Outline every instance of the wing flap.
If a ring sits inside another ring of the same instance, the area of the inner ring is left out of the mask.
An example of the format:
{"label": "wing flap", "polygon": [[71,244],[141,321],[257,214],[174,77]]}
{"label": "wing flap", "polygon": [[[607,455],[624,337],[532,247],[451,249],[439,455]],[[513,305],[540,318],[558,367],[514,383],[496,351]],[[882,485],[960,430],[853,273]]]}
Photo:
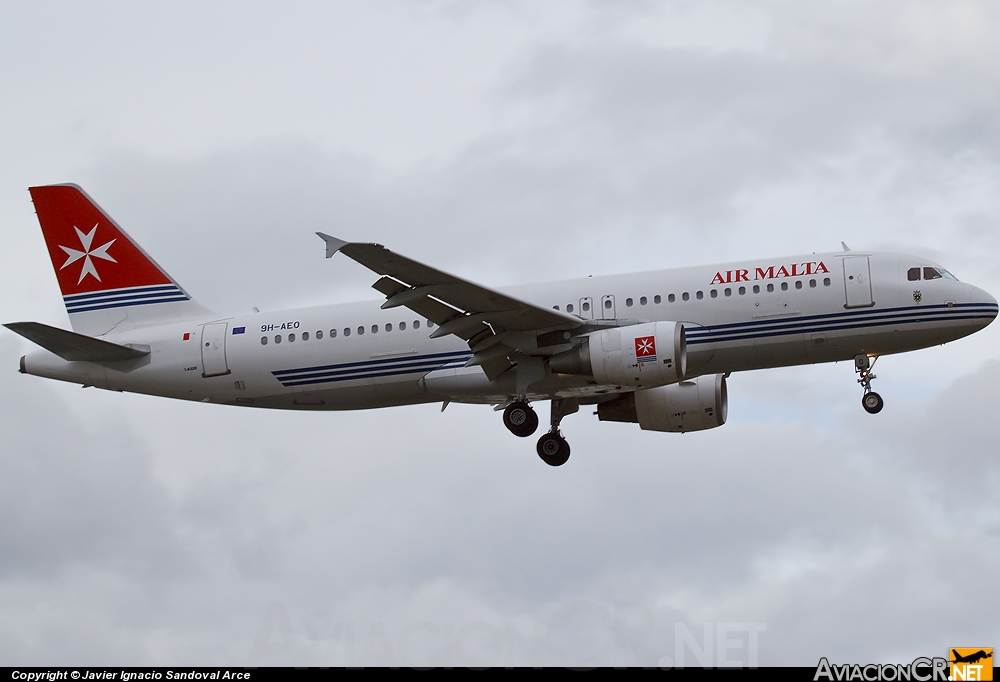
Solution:
{"label": "wing flap", "polygon": [[119,362],[137,359],[150,354],[149,350],[116,344],[92,337],[34,322],[18,322],[3,324],[8,328],[67,361],[112,362]]}

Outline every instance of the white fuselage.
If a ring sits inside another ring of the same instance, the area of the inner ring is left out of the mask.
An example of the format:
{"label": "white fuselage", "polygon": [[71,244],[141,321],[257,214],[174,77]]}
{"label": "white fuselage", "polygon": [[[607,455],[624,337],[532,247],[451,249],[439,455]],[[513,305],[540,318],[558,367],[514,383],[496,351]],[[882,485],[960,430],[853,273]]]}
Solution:
{"label": "white fuselage", "polygon": [[[850,359],[860,354],[879,355],[918,349],[961,338],[986,326],[997,314],[997,302],[985,291],[953,279],[907,280],[908,269],[934,265],[922,259],[895,254],[848,252],[580,279],[504,289],[504,293],[540,306],[559,309],[587,320],[612,320],[619,326],[651,321],[680,321],[686,326],[689,376]],[[360,409],[446,400],[502,404],[515,396],[513,377],[503,377],[491,383],[479,366],[463,367],[472,355],[467,343],[453,335],[430,340],[428,322],[403,307],[383,310],[373,301],[212,318],[137,329],[102,337],[115,343],[148,346],[151,353],[137,362],[110,364],[66,361],[44,350],[22,359],[23,372],[104,388],[192,400],[270,408],[328,410]],[[529,398],[575,397],[585,399],[630,389],[595,385],[591,378],[547,372],[529,387]]]}

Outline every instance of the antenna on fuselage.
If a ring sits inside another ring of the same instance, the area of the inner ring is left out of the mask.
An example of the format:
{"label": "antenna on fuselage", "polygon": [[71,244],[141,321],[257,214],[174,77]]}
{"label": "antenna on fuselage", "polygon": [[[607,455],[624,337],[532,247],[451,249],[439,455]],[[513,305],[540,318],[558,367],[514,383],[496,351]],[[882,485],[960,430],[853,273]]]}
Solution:
{"label": "antenna on fuselage", "polygon": [[846,243],[842,241],[841,243],[844,252],[850,252],[851,250],[846,244]]}

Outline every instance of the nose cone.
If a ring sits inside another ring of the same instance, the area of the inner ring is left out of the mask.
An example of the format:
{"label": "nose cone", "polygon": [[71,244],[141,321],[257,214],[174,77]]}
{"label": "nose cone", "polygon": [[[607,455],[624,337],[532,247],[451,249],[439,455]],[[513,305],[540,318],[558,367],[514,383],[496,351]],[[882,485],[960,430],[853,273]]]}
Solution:
{"label": "nose cone", "polygon": [[977,287],[973,286],[970,293],[970,303],[974,304],[977,312],[982,314],[985,327],[997,317],[998,309],[998,304],[996,299],[991,295],[985,291]]}

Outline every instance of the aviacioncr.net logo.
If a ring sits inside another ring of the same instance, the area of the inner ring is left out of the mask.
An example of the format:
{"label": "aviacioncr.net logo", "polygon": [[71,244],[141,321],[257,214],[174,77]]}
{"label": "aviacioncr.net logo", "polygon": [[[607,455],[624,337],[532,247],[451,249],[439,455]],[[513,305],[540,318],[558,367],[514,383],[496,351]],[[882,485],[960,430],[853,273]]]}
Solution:
{"label": "aviacioncr.net logo", "polygon": [[870,664],[866,665],[854,664],[830,664],[827,658],[823,657],[819,660],[813,681],[828,680],[832,682],[852,682],[856,681],[877,682],[898,682],[902,680],[920,682],[948,682],[948,659],[938,657],[932,658],[920,657],[908,664]]}

